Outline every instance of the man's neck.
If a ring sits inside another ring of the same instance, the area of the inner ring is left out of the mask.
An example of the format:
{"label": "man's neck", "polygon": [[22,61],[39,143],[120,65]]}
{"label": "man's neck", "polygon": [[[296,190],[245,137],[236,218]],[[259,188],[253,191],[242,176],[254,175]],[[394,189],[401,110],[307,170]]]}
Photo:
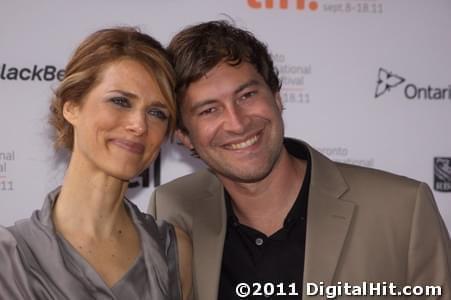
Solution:
{"label": "man's neck", "polygon": [[269,175],[257,182],[249,183],[238,182],[219,176],[221,180],[232,199],[232,207],[240,223],[261,231],[267,235],[271,235],[283,227],[284,220],[296,200],[304,179],[307,167],[307,162],[296,158],[288,153],[285,147],[284,147],[278,160]]}

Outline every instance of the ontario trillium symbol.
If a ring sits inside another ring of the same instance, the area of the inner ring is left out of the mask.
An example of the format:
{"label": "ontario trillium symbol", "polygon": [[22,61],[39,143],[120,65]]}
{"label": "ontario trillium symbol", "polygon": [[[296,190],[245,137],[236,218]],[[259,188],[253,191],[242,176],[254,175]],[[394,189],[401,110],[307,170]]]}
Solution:
{"label": "ontario trillium symbol", "polygon": [[406,80],[402,77],[386,70],[382,68],[380,68],[379,67],[377,84],[375,94],[375,98],[377,98],[387,92],[391,90],[390,89],[395,87],[399,85],[405,81]]}

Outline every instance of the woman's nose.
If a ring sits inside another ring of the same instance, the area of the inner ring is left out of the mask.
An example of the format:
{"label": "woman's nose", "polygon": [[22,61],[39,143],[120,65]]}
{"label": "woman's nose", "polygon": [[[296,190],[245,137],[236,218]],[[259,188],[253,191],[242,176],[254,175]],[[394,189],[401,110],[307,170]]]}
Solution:
{"label": "woman's nose", "polygon": [[147,125],[146,114],[141,112],[136,111],[136,112],[131,113],[127,121],[126,129],[134,133],[135,135],[140,136],[144,134],[147,130]]}

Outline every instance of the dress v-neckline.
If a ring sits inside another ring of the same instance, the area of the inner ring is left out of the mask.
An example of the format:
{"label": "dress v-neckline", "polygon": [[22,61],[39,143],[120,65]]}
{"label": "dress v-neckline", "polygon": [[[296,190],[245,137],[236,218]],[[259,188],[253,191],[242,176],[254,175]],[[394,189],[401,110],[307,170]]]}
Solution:
{"label": "dress v-neckline", "polygon": [[[90,263],[74,248],[72,244],[68,241],[60,233],[56,233],[57,237],[64,249],[64,253],[68,254],[70,258],[70,263],[74,268],[78,269],[79,273],[85,273],[84,275],[90,277],[90,281],[97,281],[102,282],[105,288],[112,292],[117,285],[123,281],[127,279],[128,275],[136,268],[138,264],[144,257],[142,250],[138,254],[135,258],[133,263],[131,264],[129,268],[113,285],[109,286],[102,277]],[[84,272],[82,269],[88,270],[90,272]],[[141,241],[139,246],[142,248]]]}

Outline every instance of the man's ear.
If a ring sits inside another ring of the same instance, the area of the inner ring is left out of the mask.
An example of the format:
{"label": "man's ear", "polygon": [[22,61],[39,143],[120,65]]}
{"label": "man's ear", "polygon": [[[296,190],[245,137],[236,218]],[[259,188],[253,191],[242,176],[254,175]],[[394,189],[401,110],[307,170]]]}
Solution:
{"label": "man's ear", "polygon": [[275,98],[276,104],[280,112],[282,112],[284,108],[283,107],[282,99],[280,93],[281,92],[276,92],[275,94]]}
{"label": "man's ear", "polygon": [[195,149],[191,142],[191,140],[187,132],[182,131],[181,129],[177,129],[175,132],[175,135],[178,140],[187,148],[191,150]]}
{"label": "man's ear", "polygon": [[72,125],[74,126],[77,122],[79,113],[79,104],[78,104],[73,101],[69,100],[65,102],[63,106],[63,115],[66,120],[67,121]]}

